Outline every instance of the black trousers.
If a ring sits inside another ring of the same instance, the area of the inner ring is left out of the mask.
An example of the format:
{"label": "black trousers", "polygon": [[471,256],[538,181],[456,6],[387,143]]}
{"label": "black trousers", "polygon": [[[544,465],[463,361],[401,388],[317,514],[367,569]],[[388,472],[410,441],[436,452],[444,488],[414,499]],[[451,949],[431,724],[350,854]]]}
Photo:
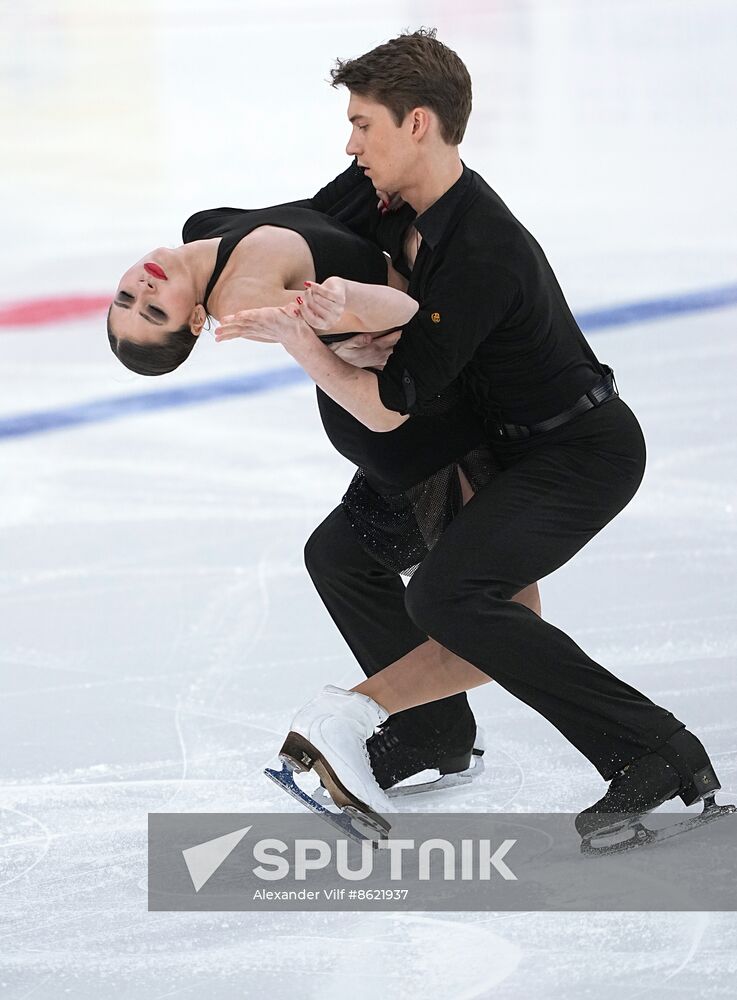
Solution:
{"label": "black trousers", "polygon": [[[310,538],[306,550],[307,567],[326,606],[367,676],[375,673],[430,637],[476,666],[551,722],[608,780],[627,763],[656,748],[685,725],[590,658],[569,636],[509,598],[567,562],[629,502],[641,482],[645,463],[645,445],[638,422],[625,403],[616,397],[555,431],[522,442],[494,445],[503,470],[463,508],[415,573],[405,591],[402,581],[365,555],[338,507]],[[444,729],[470,713],[464,696],[458,696],[411,710],[419,724]]]}
{"label": "black trousers", "polygon": [[[376,561],[360,544],[356,532],[347,519],[342,506],[338,506],[312,534],[305,547],[305,564],[321,599],[366,676],[371,676],[402,657],[427,640],[428,636],[410,619],[405,606],[405,588],[400,576]],[[410,739],[421,741],[424,737],[445,734],[452,744],[470,745],[475,735],[475,721],[464,693],[400,713],[403,729]]]}

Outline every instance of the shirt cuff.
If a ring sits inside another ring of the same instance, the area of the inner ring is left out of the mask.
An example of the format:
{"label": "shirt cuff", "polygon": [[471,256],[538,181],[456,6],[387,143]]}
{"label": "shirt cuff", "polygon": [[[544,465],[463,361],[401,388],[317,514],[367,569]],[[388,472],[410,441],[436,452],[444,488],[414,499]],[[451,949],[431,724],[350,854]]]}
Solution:
{"label": "shirt cuff", "polygon": [[417,394],[414,379],[408,370],[404,369],[399,372],[395,372],[385,369],[377,374],[380,400],[385,408],[404,415],[411,414],[417,400]]}

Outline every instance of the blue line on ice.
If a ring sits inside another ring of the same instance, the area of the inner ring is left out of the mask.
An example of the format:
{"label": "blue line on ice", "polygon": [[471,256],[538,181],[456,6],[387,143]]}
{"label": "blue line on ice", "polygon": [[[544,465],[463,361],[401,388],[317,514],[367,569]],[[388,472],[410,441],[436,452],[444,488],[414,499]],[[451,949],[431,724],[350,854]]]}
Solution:
{"label": "blue line on ice", "polygon": [[[201,403],[233,396],[251,395],[307,381],[307,377],[299,367],[293,365],[256,373],[218,379],[202,383],[93,401],[52,409],[13,415],[0,419],[0,440],[110,420],[156,410]],[[667,317],[737,305],[737,283],[712,289],[642,301],[582,313],[576,318],[587,334],[602,329],[661,319]]]}

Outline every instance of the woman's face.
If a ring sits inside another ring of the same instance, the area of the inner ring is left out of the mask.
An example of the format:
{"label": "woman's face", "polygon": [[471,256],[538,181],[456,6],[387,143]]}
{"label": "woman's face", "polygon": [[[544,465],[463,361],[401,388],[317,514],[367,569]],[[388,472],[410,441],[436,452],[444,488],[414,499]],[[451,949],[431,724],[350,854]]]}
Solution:
{"label": "woman's face", "polygon": [[176,251],[168,248],[158,248],[142,258],[123,275],[116,290],[110,315],[111,326],[117,338],[145,345],[162,343],[167,334],[186,325],[196,325],[197,308],[196,295],[191,276]]}

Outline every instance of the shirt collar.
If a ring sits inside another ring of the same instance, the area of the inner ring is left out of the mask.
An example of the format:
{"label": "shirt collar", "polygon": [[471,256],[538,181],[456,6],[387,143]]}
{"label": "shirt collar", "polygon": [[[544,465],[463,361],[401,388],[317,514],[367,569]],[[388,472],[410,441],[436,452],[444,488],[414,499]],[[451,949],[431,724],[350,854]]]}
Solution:
{"label": "shirt collar", "polygon": [[472,172],[463,164],[463,171],[459,179],[433,204],[414,220],[414,226],[421,235],[423,239],[434,251],[448,226],[455,216],[458,208],[471,180]]}

